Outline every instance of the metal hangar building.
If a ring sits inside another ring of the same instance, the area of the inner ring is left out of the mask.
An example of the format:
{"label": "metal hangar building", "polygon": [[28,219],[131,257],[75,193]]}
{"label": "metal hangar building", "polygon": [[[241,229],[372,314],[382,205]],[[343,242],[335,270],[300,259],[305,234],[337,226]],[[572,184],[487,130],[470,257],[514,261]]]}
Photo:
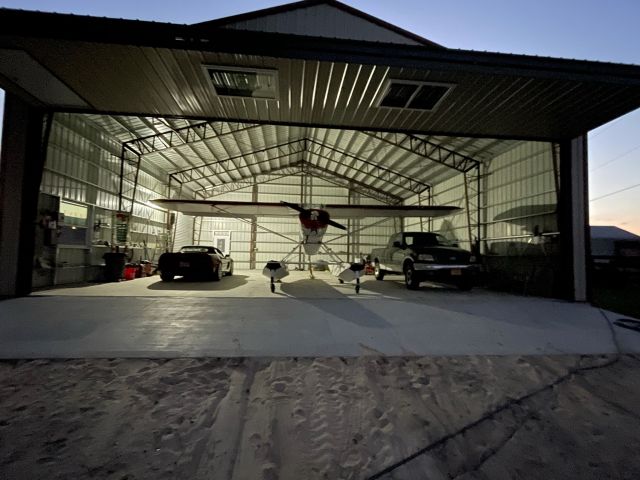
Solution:
{"label": "metal hangar building", "polygon": [[261,219],[239,220],[171,214],[149,201],[158,198],[209,199],[400,205],[452,205],[464,208],[461,214],[432,220],[371,219],[350,221],[348,235],[326,234],[334,251],[351,259],[364,256],[400,228],[437,231],[481,254],[487,286],[580,301],[588,300],[587,132],[640,106],[640,66],[448,49],[341,3],[328,0],[309,0],[193,25],[183,25],[0,9],[0,85],[6,92],[0,173],[0,297],[27,295],[35,287],[91,280],[98,276],[102,255],[115,243],[127,244],[136,257],[156,258],[162,251],[191,243],[209,243],[226,234],[238,268],[254,268],[289,251],[296,229],[295,219]]}

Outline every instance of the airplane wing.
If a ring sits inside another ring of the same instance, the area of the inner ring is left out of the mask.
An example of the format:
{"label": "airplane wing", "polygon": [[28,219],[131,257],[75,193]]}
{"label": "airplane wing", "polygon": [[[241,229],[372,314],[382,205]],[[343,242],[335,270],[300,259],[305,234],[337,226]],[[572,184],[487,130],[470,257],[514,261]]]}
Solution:
{"label": "airplane wing", "polygon": [[189,200],[157,199],[151,201],[157,205],[167,209],[177,211],[187,215],[202,216],[207,216],[235,218],[250,218],[254,216],[293,216],[298,215],[298,212],[279,202],[250,202],[228,201]]}
{"label": "airplane wing", "polygon": [[[151,201],[164,208],[177,211],[187,215],[238,218],[250,218],[254,216],[277,216],[281,217],[298,215],[298,210],[283,202],[254,202],[195,200],[156,199]],[[338,204],[340,205],[326,205],[321,208],[327,211],[332,218],[400,217],[438,217],[459,213],[462,209],[458,207],[448,206],[424,206],[350,205]]]}
{"label": "airplane wing", "polygon": [[458,213],[463,210],[459,207],[449,206],[419,206],[415,205],[409,206],[397,205],[399,206],[377,205],[326,205],[324,208],[331,214],[331,218],[353,219],[371,217],[400,217],[404,218],[415,217],[439,217]]}

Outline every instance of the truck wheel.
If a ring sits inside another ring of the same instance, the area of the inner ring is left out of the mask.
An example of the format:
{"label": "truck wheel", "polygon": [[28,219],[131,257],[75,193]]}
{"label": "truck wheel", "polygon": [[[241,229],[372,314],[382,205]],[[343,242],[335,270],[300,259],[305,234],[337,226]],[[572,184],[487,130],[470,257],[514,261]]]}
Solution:
{"label": "truck wheel", "polygon": [[386,272],[380,268],[380,266],[379,262],[375,262],[374,271],[374,273],[376,280],[383,280]]}
{"label": "truck wheel", "polygon": [[174,275],[171,273],[165,272],[161,272],[160,275],[162,281],[169,282],[173,280],[174,279]]}
{"label": "truck wheel", "polygon": [[418,290],[420,282],[417,277],[413,264],[410,263],[405,266],[404,270],[405,280],[406,287],[411,290]]}
{"label": "truck wheel", "polygon": [[471,279],[462,279],[456,283],[456,285],[460,291],[468,291],[472,290],[473,287],[473,283]]}

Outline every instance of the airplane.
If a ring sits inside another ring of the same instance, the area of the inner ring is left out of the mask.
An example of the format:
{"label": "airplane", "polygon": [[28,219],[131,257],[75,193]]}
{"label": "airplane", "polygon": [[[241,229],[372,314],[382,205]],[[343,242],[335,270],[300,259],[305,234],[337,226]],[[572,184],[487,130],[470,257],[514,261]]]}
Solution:
{"label": "airplane", "polygon": [[[355,290],[357,294],[360,290],[360,278],[365,266],[359,262],[344,262],[321,241],[329,226],[342,230],[348,230],[345,226],[333,220],[331,216],[342,219],[357,219],[369,217],[393,217],[397,218],[422,217],[438,217],[459,213],[462,209],[454,206],[356,205],[337,204],[320,207],[305,207],[301,205],[287,202],[256,202],[197,200],[156,199],[151,201],[161,207],[193,216],[209,216],[226,218],[249,219],[256,217],[283,217],[298,214],[301,230],[300,240],[282,260],[269,260],[263,269],[262,274],[270,279],[270,290],[275,293],[275,283],[288,275],[287,261],[301,245],[308,256],[317,255],[321,249],[329,256],[334,266],[333,271],[341,283],[356,281]],[[314,278],[311,261],[309,267],[311,278]]]}

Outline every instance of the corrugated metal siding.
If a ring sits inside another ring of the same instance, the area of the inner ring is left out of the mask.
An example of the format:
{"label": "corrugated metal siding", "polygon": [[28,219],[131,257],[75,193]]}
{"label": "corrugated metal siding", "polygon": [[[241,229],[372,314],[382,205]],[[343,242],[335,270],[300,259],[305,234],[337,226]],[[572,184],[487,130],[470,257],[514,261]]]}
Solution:
{"label": "corrugated metal siding", "polygon": [[411,45],[420,45],[418,42],[344,11],[328,5],[316,5],[311,7],[297,9],[292,11],[269,15],[259,18],[241,21],[226,25],[225,28],[270,32],[322,37],[372,41],[377,42],[395,43]]}
{"label": "corrugated metal siding", "polygon": [[173,235],[173,246],[172,251],[176,252],[180,250],[181,247],[193,244],[194,222],[194,217],[185,215],[181,213],[176,213],[176,220]]}
{"label": "corrugated metal siding", "polygon": [[433,219],[433,230],[440,233],[449,239],[458,241],[461,247],[469,250],[471,246],[469,239],[467,217],[466,213],[467,205],[465,197],[464,175],[458,173],[456,176],[444,182],[437,184],[433,189],[433,197],[432,201],[434,205],[449,205],[459,207],[464,210],[460,213],[445,217]]}
{"label": "corrugated metal siding", "polygon": [[552,144],[540,142],[524,142],[511,150],[493,159],[488,166],[485,187],[486,208],[485,212],[486,232],[484,236],[485,263],[487,271],[487,280],[490,286],[526,294],[549,296],[558,296],[558,279],[560,274],[558,258],[559,254],[556,179]]}
{"label": "corrugated metal siding", "polygon": [[536,226],[542,232],[557,232],[557,193],[551,144],[542,142],[523,142],[517,147],[497,157],[491,162],[487,172],[486,197],[486,239],[490,250],[492,242],[504,241],[506,237],[514,237],[531,234]]}
{"label": "corrugated metal siding", "polygon": [[[101,128],[94,124],[85,115],[56,114],[52,126],[41,187],[41,191],[58,196],[65,200],[82,203],[93,207],[94,221],[100,221],[102,225],[113,223],[112,214],[118,207],[118,198],[121,143]],[[149,256],[152,260],[163,249],[166,241],[165,229],[166,221],[166,213],[149,205],[147,201],[151,199],[166,196],[166,188],[163,179],[146,171],[140,171],[130,231],[130,244],[135,248],[142,248],[144,241],[147,245]],[[111,229],[105,228],[93,233],[93,239],[111,241]],[[132,186],[131,182],[125,182],[125,190]],[[145,170],[154,171],[152,167]]]}

